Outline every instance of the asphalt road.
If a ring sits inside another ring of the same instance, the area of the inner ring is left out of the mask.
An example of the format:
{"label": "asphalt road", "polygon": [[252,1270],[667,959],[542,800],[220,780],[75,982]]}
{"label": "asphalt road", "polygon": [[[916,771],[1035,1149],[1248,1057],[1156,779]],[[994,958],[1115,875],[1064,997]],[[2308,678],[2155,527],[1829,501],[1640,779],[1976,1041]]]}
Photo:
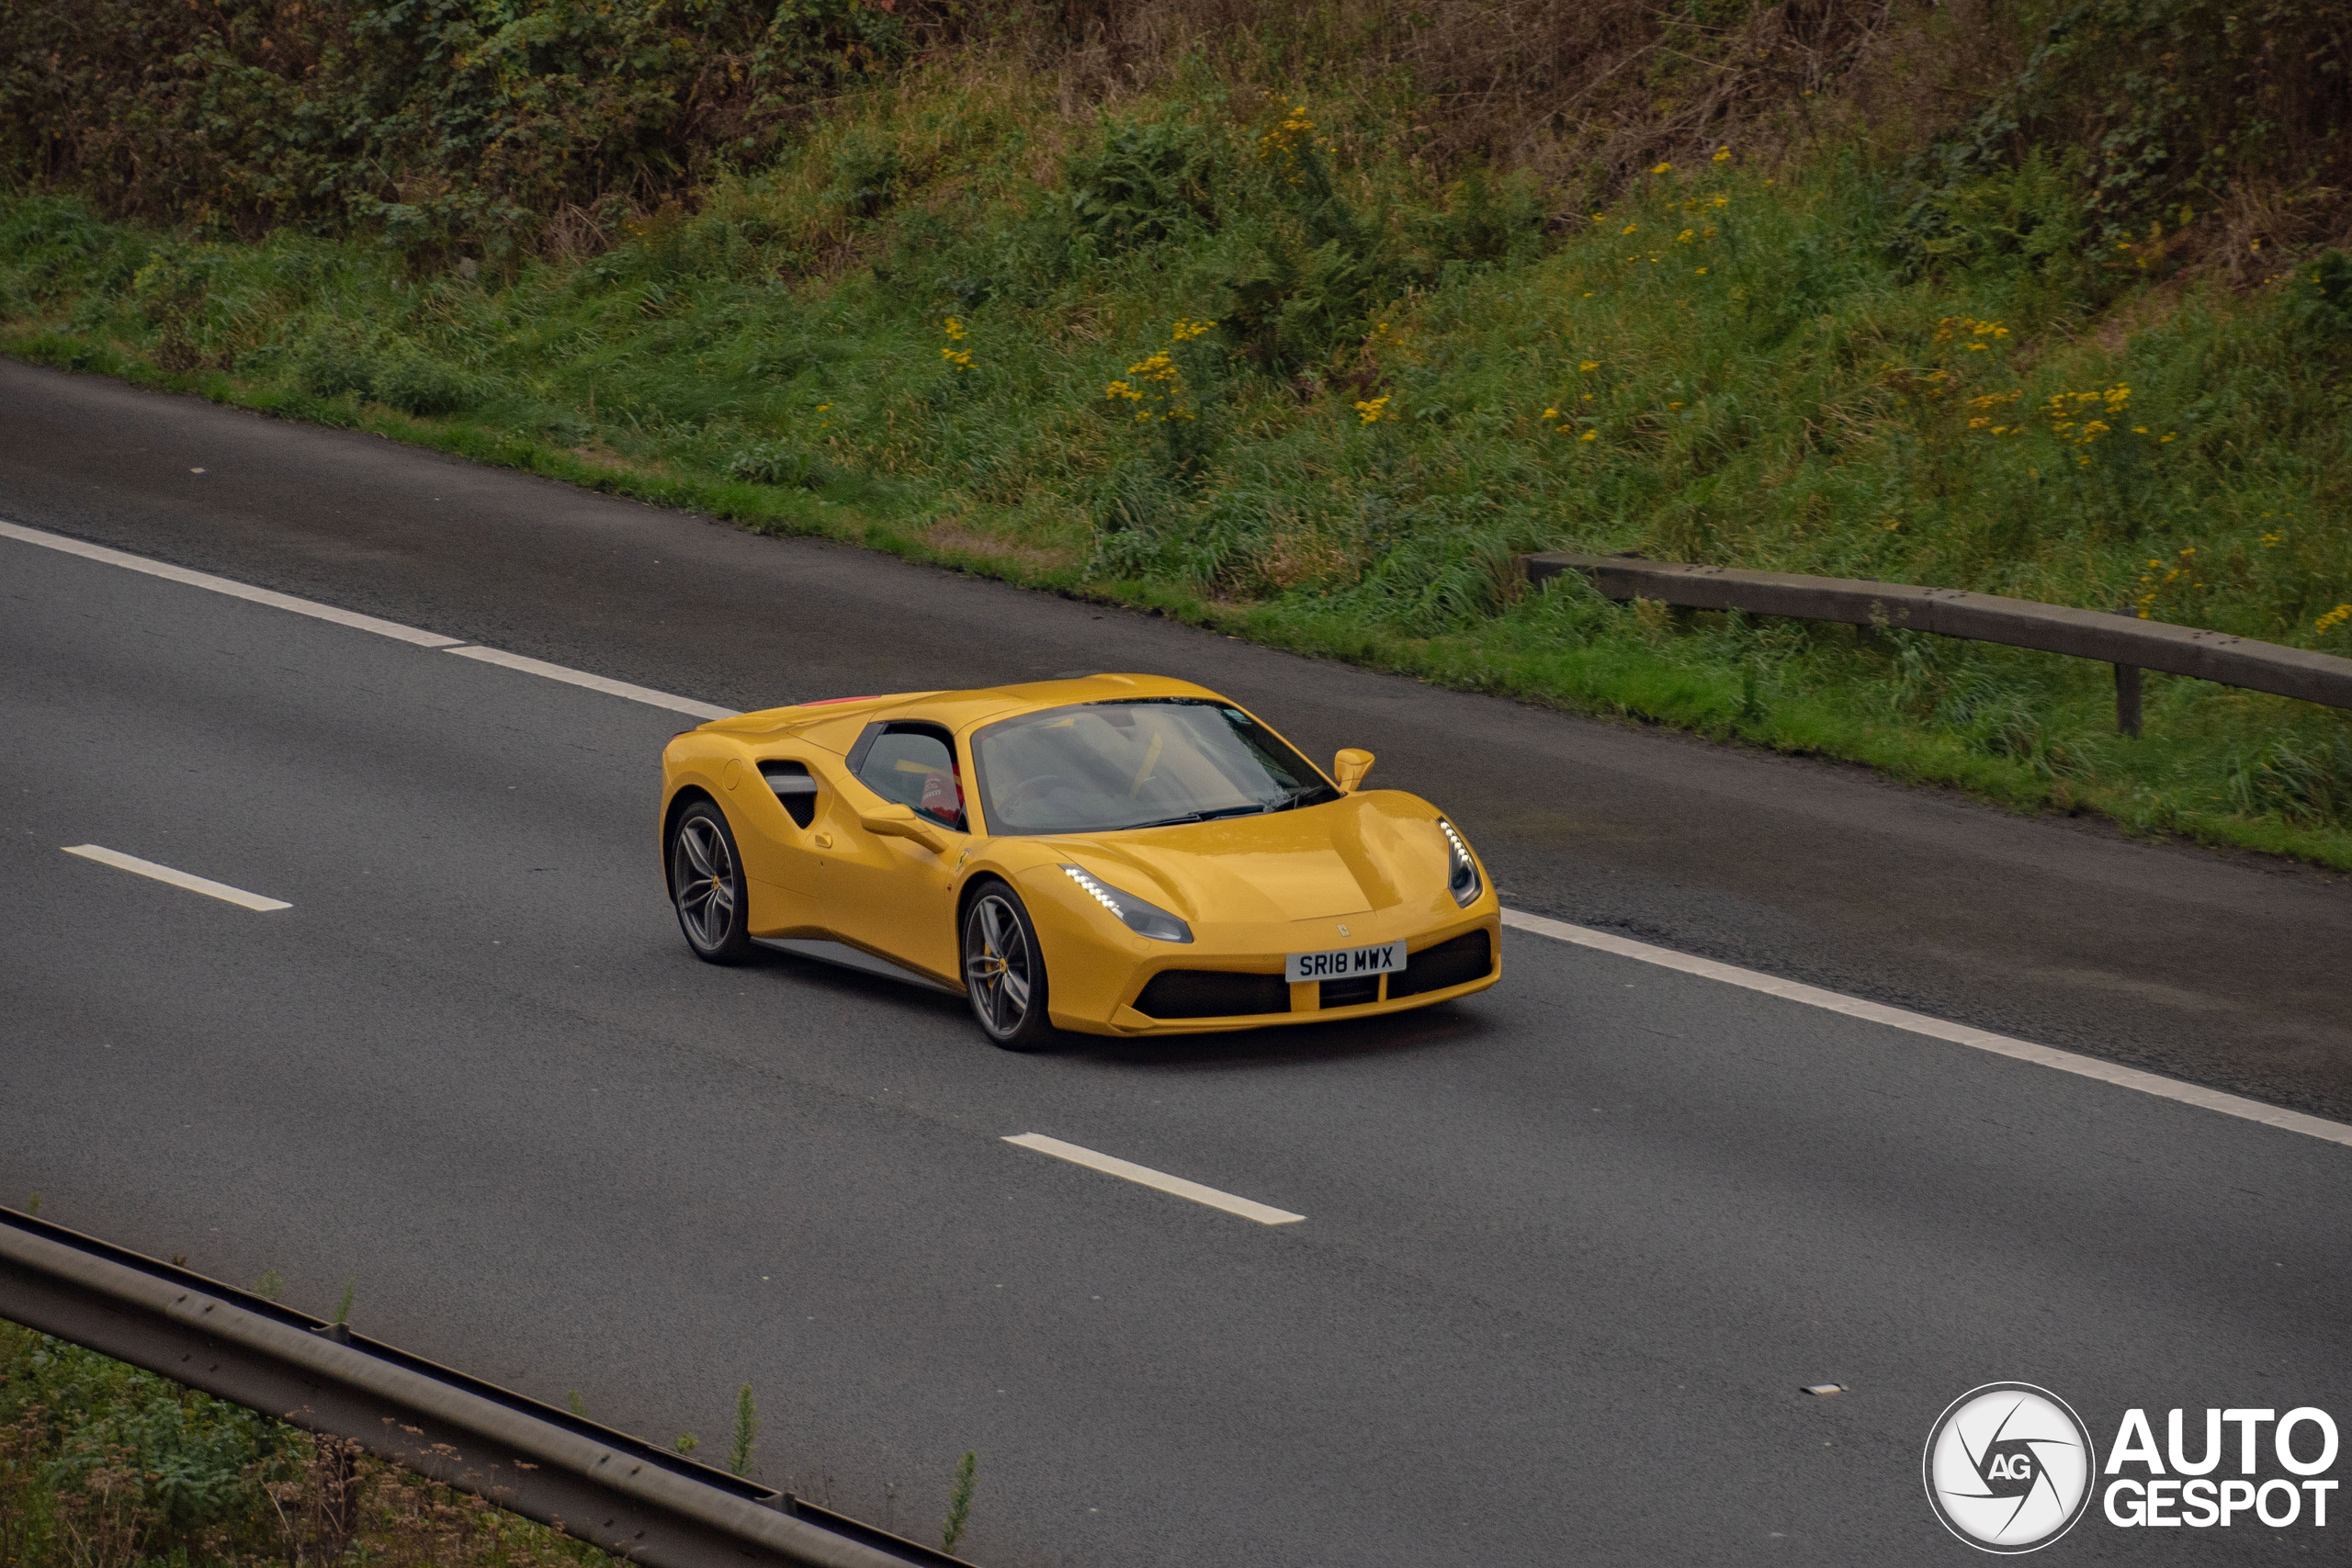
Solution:
{"label": "asphalt road", "polygon": [[[2352,1277],[2352,1158],[2343,1147],[1515,932],[1505,985],[1470,1003],[1378,1023],[1164,1044],[1082,1042],[1037,1058],[988,1049],[952,1000],[780,958],[722,973],[688,957],[662,900],[650,840],[654,755],[676,715],[0,539],[0,1193],[42,1190],[51,1217],[241,1281],[279,1269],[297,1304],[326,1309],[352,1276],[367,1332],[643,1433],[722,1439],[739,1383],[760,1392],[763,1477],[918,1534],[935,1528],[956,1453],[982,1456],[970,1557],[985,1564],[1916,1562],[1962,1551],[1926,1513],[1917,1467],[1928,1421],[1961,1390],[1999,1378],[2057,1388],[2107,1440],[2123,1406],[2352,1406],[2340,1309]],[[1224,686],[1316,748],[1367,744],[1385,782],[1445,801],[1522,907],[2318,1111],[2342,1104],[2347,897],[2339,881],[1997,815],[1860,776],[1470,699],[827,547],[779,542],[408,452],[82,380],[0,367],[0,516],[729,705],[1098,668],[1158,668]],[[2063,1546],[2078,1561],[2251,1562],[2324,1547],[2315,1531],[2120,1532],[2092,1520]],[[1041,1132],[1307,1215],[1272,1229],[1012,1147]],[[292,903],[255,914],[59,852],[92,841]]]}
{"label": "asphalt road", "polygon": [[831,544],[779,539],[344,433],[303,427],[94,378],[0,363],[0,516],[661,690],[745,709],[812,697],[982,684],[1083,669],[1140,670],[1194,678],[1258,707],[1318,756],[1358,744],[1379,755],[1374,782],[1438,798],[1473,831],[1515,907],[2339,1118],[2352,1119],[2352,1019],[2343,971],[2352,946],[2352,878],[2254,857],[2130,841],[2095,821],[2027,820],[1848,766],[1759,754],[1653,731],[1584,721],[1267,650],[1154,618],[1040,595]]}

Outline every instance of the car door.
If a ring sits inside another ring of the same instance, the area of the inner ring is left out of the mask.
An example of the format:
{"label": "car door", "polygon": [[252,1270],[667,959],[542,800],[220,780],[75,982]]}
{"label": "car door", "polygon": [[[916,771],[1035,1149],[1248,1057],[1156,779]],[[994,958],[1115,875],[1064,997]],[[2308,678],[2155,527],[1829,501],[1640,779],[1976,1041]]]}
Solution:
{"label": "car door", "polygon": [[730,762],[723,781],[729,790],[728,806],[751,886],[754,936],[805,934],[820,924],[823,884],[820,846],[815,841],[817,820],[839,791],[815,753],[763,759],[750,768]]}
{"label": "car door", "polygon": [[[959,976],[953,905],[956,873],[968,840],[960,766],[953,737],[943,726],[923,721],[894,720],[871,726],[848,757],[853,784],[834,795],[827,825],[833,841],[825,870],[829,923],[846,940],[952,982]],[[882,805],[904,805],[913,812],[937,847],[912,839],[868,832],[860,819]]]}

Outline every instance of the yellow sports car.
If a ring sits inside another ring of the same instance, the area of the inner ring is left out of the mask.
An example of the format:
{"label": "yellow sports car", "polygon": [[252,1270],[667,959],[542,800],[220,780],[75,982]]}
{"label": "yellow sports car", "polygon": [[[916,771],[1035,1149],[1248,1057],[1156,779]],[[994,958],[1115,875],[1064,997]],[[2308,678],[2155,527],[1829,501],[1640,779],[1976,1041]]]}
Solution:
{"label": "yellow sports car", "polygon": [[761,944],[916,980],[964,995],[990,1040],[1013,1050],[1040,1045],[1050,1028],[1123,1035],[1227,1030],[1402,1010],[1485,989],[1499,976],[1499,906],[1483,867],[1455,826],[1417,795],[1359,788],[1374,757],[1342,750],[1327,777],[1261,720],[1214,693],[1175,679],[1107,674],[980,690],[888,695],[805,704],[715,721],[676,737],[664,751],[662,842],[667,886],[689,946],[709,963],[738,964]]}

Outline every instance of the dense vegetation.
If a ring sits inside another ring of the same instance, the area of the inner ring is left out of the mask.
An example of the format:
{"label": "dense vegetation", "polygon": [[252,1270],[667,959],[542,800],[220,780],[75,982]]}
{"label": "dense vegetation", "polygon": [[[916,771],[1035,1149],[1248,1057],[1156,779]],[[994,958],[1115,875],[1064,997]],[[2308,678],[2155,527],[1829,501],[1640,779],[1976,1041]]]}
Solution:
{"label": "dense vegetation", "polygon": [[1872,761],[1907,775],[2352,865],[2352,722],[2306,705],[2152,677],[2146,739],[2114,736],[2103,668],[2014,650],[1609,604],[1572,586],[1528,595],[1509,569],[1513,551],[1566,547],[1973,588],[2150,615],[2352,655],[2352,263],[2333,247],[2352,225],[2352,16],[2322,0],[2131,0],[1542,6],[1528,0],[1148,0],[1131,6],[676,0],[628,7],[550,0],[29,0],[0,19],[0,332],[20,355],[137,375],[721,513],[1168,608],[1255,636],[1532,697]]}
{"label": "dense vegetation", "polygon": [[183,1568],[239,1568],[256,1562],[327,1563],[352,1558],[386,1568],[605,1568],[614,1561],[575,1540],[465,1495],[433,1486],[355,1451],[61,1341],[0,1320],[0,1568],[129,1568],[150,1563]]}

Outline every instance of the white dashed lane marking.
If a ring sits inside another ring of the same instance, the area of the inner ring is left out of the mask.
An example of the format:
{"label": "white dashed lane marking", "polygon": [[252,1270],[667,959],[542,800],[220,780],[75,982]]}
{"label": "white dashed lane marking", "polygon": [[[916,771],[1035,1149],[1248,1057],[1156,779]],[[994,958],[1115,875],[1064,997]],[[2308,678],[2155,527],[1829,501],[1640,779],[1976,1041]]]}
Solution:
{"label": "white dashed lane marking", "polygon": [[1301,1222],[1306,1216],[1246,1199],[1193,1181],[1041,1134],[1026,1134],[1006,1137],[1003,1141],[1270,1225]]}
{"label": "white dashed lane marking", "polygon": [[291,903],[268,897],[99,846],[87,844],[63,847],[64,852],[228,902],[254,911],[266,912],[291,908]]}

